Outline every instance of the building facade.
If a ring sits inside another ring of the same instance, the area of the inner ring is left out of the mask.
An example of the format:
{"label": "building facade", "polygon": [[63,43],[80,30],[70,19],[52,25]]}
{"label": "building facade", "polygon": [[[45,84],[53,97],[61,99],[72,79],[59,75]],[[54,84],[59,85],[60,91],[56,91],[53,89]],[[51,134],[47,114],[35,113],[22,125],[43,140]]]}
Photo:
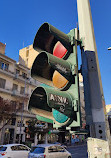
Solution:
{"label": "building facade", "polygon": [[[0,100],[1,100],[0,104],[1,109],[0,118],[0,144],[13,143],[18,143],[20,138],[21,142],[25,142],[26,138],[28,137],[24,131],[26,126],[27,126],[27,121],[36,117],[32,114],[28,112],[28,108],[27,106],[29,98],[32,92],[38,84],[37,81],[36,81],[30,77],[30,69],[24,64],[23,64],[20,59],[18,63],[14,60],[5,55],[5,47],[6,45],[2,43],[0,43]],[[5,107],[6,105],[7,107],[6,109]],[[9,110],[8,108],[9,106]],[[20,137],[21,135],[21,139]]]}

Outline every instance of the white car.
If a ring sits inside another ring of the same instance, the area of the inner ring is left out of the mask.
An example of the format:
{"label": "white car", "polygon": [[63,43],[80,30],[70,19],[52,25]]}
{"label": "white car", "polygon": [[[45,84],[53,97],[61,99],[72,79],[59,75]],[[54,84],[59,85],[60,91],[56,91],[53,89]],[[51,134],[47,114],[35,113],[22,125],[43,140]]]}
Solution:
{"label": "white car", "polygon": [[0,145],[0,158],[27,158],[28,156],[29,151],[30,153],[30,148],[25,145],[21,144],[9,144],[5,145]]}
{"label": "white car", "polygon": [[61,146],[53,144],[39,144],[41,145],[33,146],[31,149],[31,150],[28,155],[28,158],[46,158],[44,157],[49,158],[71,158],[71,153],[69,153],[66,149]]}

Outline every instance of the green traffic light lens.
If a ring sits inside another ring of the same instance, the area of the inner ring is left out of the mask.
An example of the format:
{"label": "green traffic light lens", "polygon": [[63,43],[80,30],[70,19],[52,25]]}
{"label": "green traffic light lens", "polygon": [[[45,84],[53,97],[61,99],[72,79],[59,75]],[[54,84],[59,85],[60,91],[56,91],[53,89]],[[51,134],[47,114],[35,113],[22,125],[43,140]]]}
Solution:
{"label": "green traffic light lens", "polygon": [[53,116],[56,121],[60,123],[65,123],[68,119],[69,118],[65,115],[54,109],[53,109],[52,113],[53,111]]}

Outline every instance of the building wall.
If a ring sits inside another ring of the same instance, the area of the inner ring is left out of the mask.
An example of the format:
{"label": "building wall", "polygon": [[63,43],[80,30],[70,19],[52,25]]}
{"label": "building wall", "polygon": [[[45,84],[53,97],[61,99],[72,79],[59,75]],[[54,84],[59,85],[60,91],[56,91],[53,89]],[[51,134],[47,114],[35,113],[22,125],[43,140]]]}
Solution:
{"label": "building wall", "polygon": [[107,105],[106,106],[106,111],[107,113],[111,111],[111,104]]}
{"label": "building wall", "polygon": [[38,52],[33,49],[33,45],[31,45],[29,46],[24,48],[20,50],[19,51],[19,62],[23,64],[29,68],[31,68],[33,63],[35,59],[38,54]]}
{"label": "building wall", "polygon": [[[21,64],[23,63],[18,63],[14,60],[4,55],[6,54],[2,52],[1,54],[0,52],[0,98],[1,96],[4,100],[15,101],[15,105],[17,109],[20,106],[22,108],[22,103],[24,103],[23,122],[23,124],[25,124],[27,120],[34,118],[35,118],[35,115],[31,114],[26,110],[28,110],[28,106],[27,106],[29,98],[32,92],[32,90],[34,90],[38,83],[33,79],[30,76],[30,69],[28,68],[24,65]],[[21,110],[23,109],[18,110],[20,111],[15,111],[15,114],[17,115],[14,116],[16,120],[15,125],[13,125],[9,122],[11,121],[10,119],[12,115],[10,112],[5,115],[1,116],[4,117],[1,119],[4,119],[0,121],[0,126],[1,130],[0,133],[1,137],[0,144],[2,144],[4,143],[5,135],[8,134],[9,131],[9,134],[11,129],[14,129],[13,142],[6,142],[8,143],[12,143],[16,142],[16,135],[20,133],[20,127],[18,127],[18,123],[21,119]],[[25,135],[24,130],[25,126],[23,126],[22,129],[22,134]],[[17,87],[15,90],[14,88],[14,84],[17,86]],[[3,80],[5,80],[5,82],[3,85]],[[9,120],[10,120],[8,123],[6,122]],[[25,88],[23,90],[23,86]],[[24,90],[25,89],[25,92],[24,94]],[[3,49],[1,48],[0,48],[1,50]],[[1,104],[0,106],[2,106]],[[22,92],[21,90],[22,89]]]}
{"label": "building wall", "polygon": [[0,43],[0,52],[1,54],[5,54],[5,50],[6,44],[3,44],[1,41]]}

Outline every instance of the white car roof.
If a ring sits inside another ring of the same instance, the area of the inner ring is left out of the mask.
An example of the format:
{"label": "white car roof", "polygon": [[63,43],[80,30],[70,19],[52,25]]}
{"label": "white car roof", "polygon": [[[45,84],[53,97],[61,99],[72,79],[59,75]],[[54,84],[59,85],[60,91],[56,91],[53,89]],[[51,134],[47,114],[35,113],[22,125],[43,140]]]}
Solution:
{"label": "white car roof", "polygon": [[39,144],[35,146],[31,146],[34,147],[44,147],[55,146],[59,146],[56,144]]}
{"label": "white car roof", "polygon": [[10,147],[11,146],[22,145],[27,146],[23,144],[6,144],[4,145],[0,145],[1,146]]}

